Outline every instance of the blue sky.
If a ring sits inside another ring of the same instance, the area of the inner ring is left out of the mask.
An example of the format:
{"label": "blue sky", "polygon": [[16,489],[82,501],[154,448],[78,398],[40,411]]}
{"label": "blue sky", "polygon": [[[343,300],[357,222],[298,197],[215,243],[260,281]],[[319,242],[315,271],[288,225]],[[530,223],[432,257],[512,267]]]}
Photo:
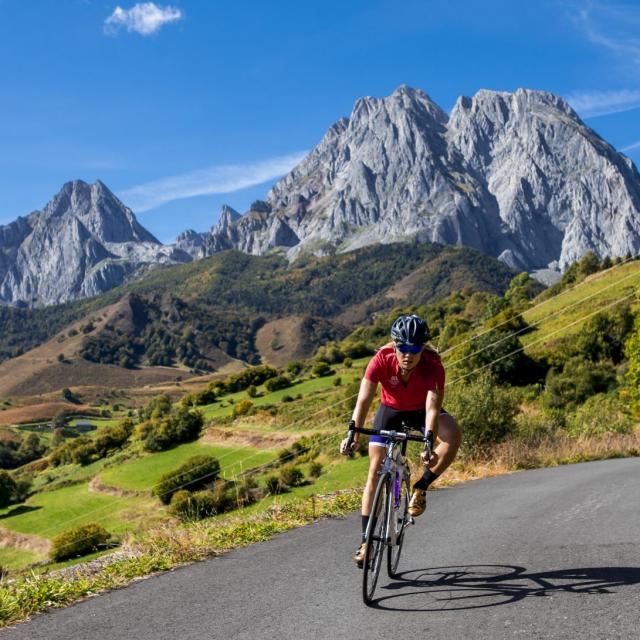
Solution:
{"label": "blue sky", "polygon": [[187,227],[204,230],[213,225],[224,202],[244,212],[252,200],[265,196],[270,185],[319,141],[332,122],[349,113],[355,100],[362,95],[385,96],[402,82],[422,89],[448,111],[459,95],[472,95],[480,88],[512,91],[519,87],[548,90],[566,97],[591,127],[638,163],[640,159],[640,3],[579,0],[482,0],[405,0],[401,3],[376,0],[251,1],[181,0],[142,2],[99,0],[0,0],[0,225],[44,206],[66,181],[77,178],[92,182],[99,177],[133,209],[143,224],[165,242]]}

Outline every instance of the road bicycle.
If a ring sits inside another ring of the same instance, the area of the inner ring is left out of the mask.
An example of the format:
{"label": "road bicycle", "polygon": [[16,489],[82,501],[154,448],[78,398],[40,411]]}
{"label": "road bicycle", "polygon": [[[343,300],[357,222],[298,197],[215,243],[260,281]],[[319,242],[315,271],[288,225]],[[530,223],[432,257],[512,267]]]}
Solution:
{"label": "road bicycle", "polygon": [[370,517],[365,536],[366,544],[363,567],[363,601],[368,605],[372,602],[383,560],[385,548],[387,549],[387,571],[390,578],[396,577],[407,526],[414,523],[413,519],[408,513],[409,500],[410,474],[406,457],[407,441],[422,442],[430,460],[433,449],[433,435],[431,431],[419,436],[407,433],[408,427],[404,421],[401,425],[403,430],[373,430],[349,425],[347,448],[351,446],[355,432],[370,435],[379,435],[388,439],[386,446],[386,455],[378,472],[379,478],[370,513]]}

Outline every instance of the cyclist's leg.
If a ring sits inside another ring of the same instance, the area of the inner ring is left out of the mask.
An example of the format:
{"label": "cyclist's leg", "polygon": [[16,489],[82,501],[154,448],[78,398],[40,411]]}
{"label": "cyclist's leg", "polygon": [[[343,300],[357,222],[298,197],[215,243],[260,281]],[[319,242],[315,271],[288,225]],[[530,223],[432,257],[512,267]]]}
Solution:
{"label": "cyclist's leg", "polygon": [[426,491],[429,487],[447,468],[455,458],[461,441],[461,433],[456,421],[451,415],[444,411],[439,416],[437,445],[435,451],[438,457],[436,464],[431,468],[427,468],[415,484],[409,507],[409,514],[415,517],[420,515],[424,512],[426,505]]}
{"label": "cyclist's leg", "polygon": [[380,468],[386,454],[386,445],[382,443],[374,442],[369,444],[368,450],[370,462],[369,471],[366,484],[362,498],[362,515],[367,517],[370,513],[372,500],[374,496],[378,481]]}
{"label": "cyclist's leg", "polygon": [[435,451],[438,455],[438,461],[431,470],[434,474],[441,475],[454,460],[461,443],[461,431],[454,417],[447,413],[443,413],[439,416],[437,445]]}

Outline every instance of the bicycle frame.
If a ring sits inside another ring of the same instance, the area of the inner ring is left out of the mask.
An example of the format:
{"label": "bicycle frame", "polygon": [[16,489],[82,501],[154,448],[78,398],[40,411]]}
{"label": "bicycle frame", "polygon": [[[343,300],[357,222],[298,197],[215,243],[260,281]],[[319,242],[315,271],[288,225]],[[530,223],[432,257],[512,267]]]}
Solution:
{"label": "bicycle frame", "polygon": [[[405,457],[402,452],[402,446],[398,446],[401,442],[391,438],[388,444],[386,445],[387,453],[381,465],[378,475],[381,480],[387,477],[386,481],[393,483],[393,488],[389,492],[393,499],[389,503],[385,516],[385,530],[387,533],[387,538],[384,543],[387,546],[392,546],[396,544],[397,540],[397,530],[396,526],[391,526],[397,521],[397,517],[393,517],[399,508],[401,498],[400,493],[401,479],[406,476],[407,481],[409,476]],[[372,526],[370,521],[368,526]]]}

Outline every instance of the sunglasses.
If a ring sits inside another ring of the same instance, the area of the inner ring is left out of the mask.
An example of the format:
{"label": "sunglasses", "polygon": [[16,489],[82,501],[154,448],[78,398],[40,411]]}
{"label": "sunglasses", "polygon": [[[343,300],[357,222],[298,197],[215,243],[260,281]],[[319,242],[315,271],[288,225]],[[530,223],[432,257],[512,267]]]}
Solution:
{"label": "sunglasses", "polygon": [[405,354],[405,353],[416,354],[420,353],[423,349],[423,345],[415,345],[404,343],[396,343],[395,347],[398,352]]}

